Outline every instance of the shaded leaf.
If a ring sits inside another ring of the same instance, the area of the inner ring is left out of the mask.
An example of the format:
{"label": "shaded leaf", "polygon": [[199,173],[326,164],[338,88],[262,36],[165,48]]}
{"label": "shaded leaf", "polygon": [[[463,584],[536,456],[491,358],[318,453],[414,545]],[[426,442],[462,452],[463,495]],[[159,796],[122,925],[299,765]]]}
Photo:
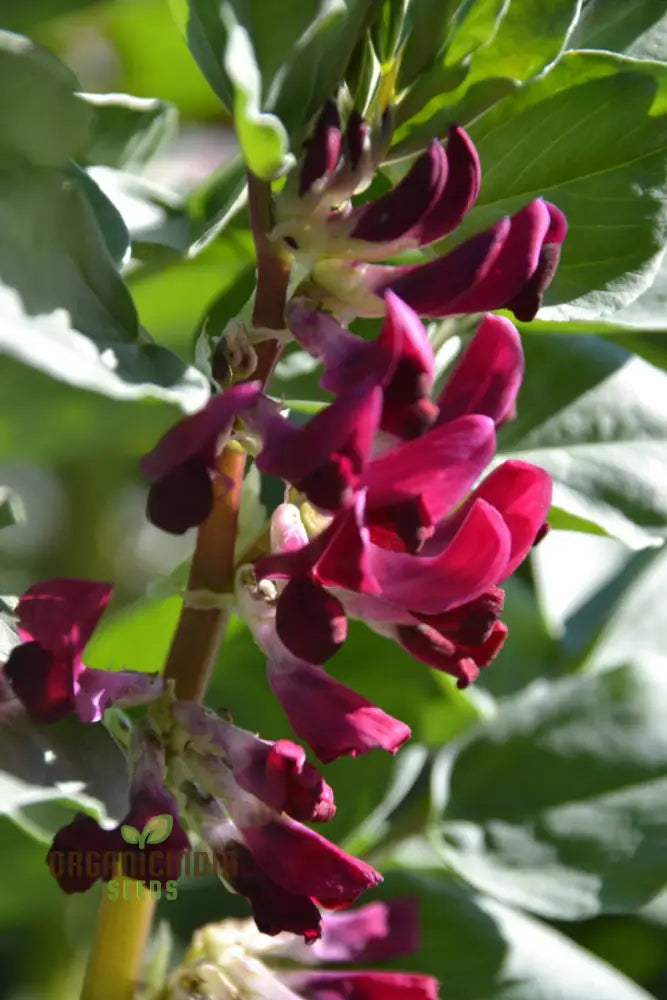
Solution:
{"label": "shaded leaf", "polygon": [[87,165],[101,165],[117,168],[136,169],[147,163],[176,132],[178,121],[177,109],[168,102],[152,98],[140,98],[125,94],[79,93],[78,98],[93,111],[90,134],[86,147],[77,158],[80,163]]}

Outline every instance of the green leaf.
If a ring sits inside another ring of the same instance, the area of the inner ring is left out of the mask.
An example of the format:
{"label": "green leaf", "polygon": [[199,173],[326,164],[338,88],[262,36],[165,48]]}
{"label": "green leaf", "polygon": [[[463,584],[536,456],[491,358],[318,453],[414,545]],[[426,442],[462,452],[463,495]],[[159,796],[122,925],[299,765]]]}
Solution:
{"label": "green leaf", "polygon": [[665,150],[667,143],[667,66],[604,53],[567,53],[553,69],[495,105],[470,128],[482,162],[483,179],[479,199],[455,235],[457,241],[489,226],[506,214],[515,212],[534,197],[543,196],[558,205],[567,214],[569,227],[559,268],[546,297],[546,304],[562,304],[556,318],[597,318],[630,302],[649,286],[655,274],[656,263],[664,247],[666,216],[664,208]]}
{"label": "green leaf", "polygon": [[0,351],[68,383],[121,399],[139,399],[147,395],[180,405],[187,410],[198,409],[208,397],[209,387],[203,375],[163,348],[150,342],[140,331],[134,304],[110,259],[91,208],[81,189],[59,171],[46,168],[29,168],[0,175]]}
{"label": "green leaf", "polygon": [[25,521],[25,511],[20,497],[12,490],[8,487],[4,486],[0,486],[0,529]]}
{"label": "green leaf", "polygon": [[71,716],[51,725],[39,725],[31,720],[7,683],[0,679],[0,813],[7,814],[23,825],[28,831],[44,839],[49,839],[63,821],[62,809],[52,814],[52,828],[45,829],[44,813],[31,819],[30,808],[43,803],[61,803],[73,810],[80,809],[100,820],[119,817],[126,809],[126,768],[122,755],[102,725],[85,725]]}
{"label": "green leaf", "polygon": [[292,161],[289,156],[289,139],[282,122],[274,115],[260,111],[262,83],[250,36],[245,28],[234,19],[229,6],[225,6],[223,15],[227,32],[224,63],[225,70],[233,88],[233,111],[235,127],[244,158],[250,170],[261,179],[269,180],[285,172]]}
{"label": "green leaf", "polygon": [[400,958],[399,968],[436,976],[443,983],[443,995],[449,1000],[574,1000],[649,1000],[650,995],[610,966],[554,929],[482,894],[472,893],[444,878],[440,872],[428,867],[422,872],[385,871],[385,880],[379,892],[385,898],[418,896],[421,929],[419,954]]}
{"label": "green leaf", "polygon": [[94,213],[100,232],[103,237],[107,250],[116,268],[120,270],[129,256],[131,242],[129,231],[121,214],[112,201],[95,181],[91,175],[76,164],[72,162],[68,166],[68,174],[86,197]]}
{"label": "green leaf", "polygon": [[553,683],[541,681],[502,705],[495,719],[480,727],[449,761],[444,758],[433,774],[441,780],[443,766],[449,774],[449,799],[439,818],[438,840],[444,861],[478,889],[544,916],[576,920],[602,912],[630,912],[656,894],[667,881],[667,858],[663,849],[667,830],[667,732],[663,723],[667,706],[667,688],[663,664],[618,667],[593,675],[572,677]]}
{"label": "green leaf", "polygon": [[84,145],[92,117],[90,109],[75,97],[76,79],[53,55],[22,36],[0,30],[0,93],[11,96],[11,100],[4,100],[0,109],[0,164],[16,162],[17,158],[41,166],[59,166]]}
{"label": "green leaf", "polygon": [[86,148],[77,159],[86,165],[101,165],[117,168],[136,169],[145,165],[176,133],[178,121],[177,109],[168,102],[152,98],[141,98],[123,94],[102,94],[80,93],[77,97],[93,110],[90,136]]}
{"label": "green leaf", "polygon": [[554,479],[554,504],[563,511],[599,526],[602,530],[636,548],[660,544],[667,518],[667,375],[616,345],[596,337],[536,333],[523,337],[527,371],[518,401],[518,418],[504,427],[499,436],[500,458],[517,457],[547,469]]}
{"label": "green leaf", "polygon": [[625,53],[639,58],[664,59],[666,51],[665,44],[667,40],[667,13],[664,0],[626,0],[621,4],[611,3],[607,0],[588,0],[584,6],[582,16],[571,41],[571,48],[603,49]]}
{"label": "green leaf", "polygon": [[[268,176],[287,167],[287,162],[276,157],[278,150],[288,151],[287,132],[297,149],[309,121],[340,83],[371,7],[371,0],[303,0],[299,3],[286,5],[280,0],[266,0],[250,5],[240,0],[219,4],[213,0],[170,0],[176,21],[208,82],[234,116],[239,137],[250,166],[264,164]],[[248,160],[248,149],[255,154],[256,160]]]}
{"label": "green leaf", "polygon": [[123,824],[120,831],[122,839],[129,844],[141,844],[142,834],[133,826],[129,824]]}
{"label": "green leaf", "polygon": [[141,845],[150,844],[158,844],[164,842],[169,836],[173,827],[173,816],[170,814],[161,814],[152,817],[148,820],[143,829],[141,835]]}

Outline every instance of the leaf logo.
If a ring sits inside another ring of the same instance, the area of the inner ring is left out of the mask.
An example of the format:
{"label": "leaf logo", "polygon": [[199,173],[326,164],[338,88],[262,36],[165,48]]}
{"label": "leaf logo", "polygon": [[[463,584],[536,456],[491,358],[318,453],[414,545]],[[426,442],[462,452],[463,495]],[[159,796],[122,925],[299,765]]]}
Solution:
{"label": "leaf logo", "polygon": [[130,824],[123,824],[120,831],[121,836],[126,843],[138,846],[141,851],[148,844],[159,844],[164,842],[171,833],[173,826],[173,817],[169,814],[159,814],[149,819],[141,832]]}

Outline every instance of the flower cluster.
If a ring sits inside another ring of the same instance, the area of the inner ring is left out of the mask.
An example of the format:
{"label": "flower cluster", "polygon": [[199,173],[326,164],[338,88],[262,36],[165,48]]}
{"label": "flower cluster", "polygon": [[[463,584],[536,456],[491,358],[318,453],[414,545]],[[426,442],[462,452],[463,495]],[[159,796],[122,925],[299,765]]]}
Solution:
{"label": "flower cluster", "polygon": [[[170,976],[163,995],[165,1000],[186,1000],[196,994],[219,1000],[233,996],[243,1000],[259,997],[275,1000],[437,1000],[438,984],[432,977],[414,973],[371,971],[357,968],[362,963],[375,963],[417,951],[419,946],[416,903],[412,898],[385,902],[376,902],[344,914],[327,914],[323,920],[321,939],[308,947],[284,934],[267,942],[246,922],[229,920],[206,926],[197,931],[183,962]],[[355,969],[334,968],[355,962]],[[319,967],[333,964],[333,969]],[[286,961],[293,966],[285,969]]]}

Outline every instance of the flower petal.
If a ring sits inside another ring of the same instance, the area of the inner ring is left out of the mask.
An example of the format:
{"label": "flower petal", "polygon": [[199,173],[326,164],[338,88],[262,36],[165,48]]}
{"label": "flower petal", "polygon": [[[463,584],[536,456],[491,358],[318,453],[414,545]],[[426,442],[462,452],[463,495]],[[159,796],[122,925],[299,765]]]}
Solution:
{"label": "flower petal", "polygon": [[447,164],[446,181],[439,197],[421,222],[420,231],[420,244],[424,245],[443,238],[459,225],[477,198],[481,181],[481,169],[479,160],[474,144],[463,129],[453,126],[449,131],[446,153]]}
{"label": "flower petal", "polygon": [[83,667],[75,683],[75,702],[77,714],[82,721],[87,723],[100,721],[105,710],[111,706],[128,707],[144,704],[158,697],[163,692],[164,682],[162,676],[156,673],[146,673],[128,670],[111,671]]}
{"label": "flower petal", "polygon": [[257,381],[237,384],[212,397],[203,409],[182,419],[164,435],[150,453],[143,457],[140,464],[143,474],[153,482],[167,476],[193,456],[201,456],[209,467],[214,457],[218,438],[229,433],[234,418],[245,409],[253,405],[261,394],[261,383]]}
{"label": "flower petal", "polygon": [[436,424],[452,420],[465,414],[483,414],[491,418],[497,426],[502,423],[514,412],[515,400],[521,384],[524,367],[521,341],[517,330],[509,320],[499,316],[487,314],[451,374],[438,400],[439,412]]}
{"label": "flower petal", "polygon": [[341,125],[337,107],[333,101],[327,100],[318,117],[311,135],[307,142],[307,150],[303,160],[299,177],[299,196],[304,197],[318,181],[323,181],[333,173],[340,155],[341,145]]}
{"label": "flower petal", "polygon": [[433,977],[415,973],[364,971],[314,971],[310,972],[298,971],[283,974],[282,978],[288,987],[307,1000],[438,1000],[438,982]]}
{"label": "flower petal", "polygon": [[20,699],[31,718],[40,723],[47,724],[55,722],[74,711],[75,707],[73,672],[71,659],[67,657],[56,658],[50,651],[46,650],[37,642],[27,642],[17,646],[12,650],[4,667],[4,672],[9,681],[16,696]]}
{"label": "flower petal", "polygon": [[428,614],[435,614],[473,599],[498,580],[507,564],[510,548],[510,533],[498,511],[484,500],[476,499],[452,539],[436,555],[424,556],[389,551],[370,545],[370,565],[380,587],[383,599],[401,608]]}
{"label": "flower petal", "polygon": [[178,535],[202,523],[210,514],[214,504],[213,486],[208,468],[203,457],[196,455],[191,457],[151,485],[147,502],[147,517],[151,523],[167,532]]}
{"label": "flower petal", "polygon": [[16,612],[19,624],[19,634],[24,641],[36,640],[45,648],[59,657],[63,655],[71,656],[76,661],[83,651],[113,592],[113,585],[84,579],[69,578],[48,580],[33,585],[19,600]]}
{"label": "flower petal", "polygon": [[289,581],[279,597],[276,610],[276,626],[278,635],[285,646],[296,656],[312,663],[323,663],[336,653],[347,637],[347,622],[343,607],[337,599],[306,576],[296,576]]}
{"label": "flower petal", "polygon": [[499,583],[510,575],[523,560],[534,543],[540,529],[544,523],[551,503],[552,485],[551,478],[545,470],[531,464],[517,460],[510,460],[503,463],[485,478],[472,495],[469,502],[474,503],[479,499],[492,505],[501,515],[509,530],[511,545],[507,564],[502,572],[494,582]]}
{"label": "flower petal", "polygon": [[395,753],[410,736],[410,730],[405,724],[388,715],[361,695],[336,680],[320,667],[293,658],[286,654],[281,658],[270,657],[268,664],[268,677],[271,688],[283,707],[293,729],[313,750],[320,760],[329,762],[345,755],[357,756],[377,747]]}
{"label": "flower petal", "polygon": [[381,876],[370,866],[343,851],[315,831],[284,815],[259,825],[242,828],[243,836],[255,859],[277,884],[290,891],[298,890],[316,901],[319,905],[333,909],[347,906],[354,902],[363,891],[376,885],[381,881]]}

